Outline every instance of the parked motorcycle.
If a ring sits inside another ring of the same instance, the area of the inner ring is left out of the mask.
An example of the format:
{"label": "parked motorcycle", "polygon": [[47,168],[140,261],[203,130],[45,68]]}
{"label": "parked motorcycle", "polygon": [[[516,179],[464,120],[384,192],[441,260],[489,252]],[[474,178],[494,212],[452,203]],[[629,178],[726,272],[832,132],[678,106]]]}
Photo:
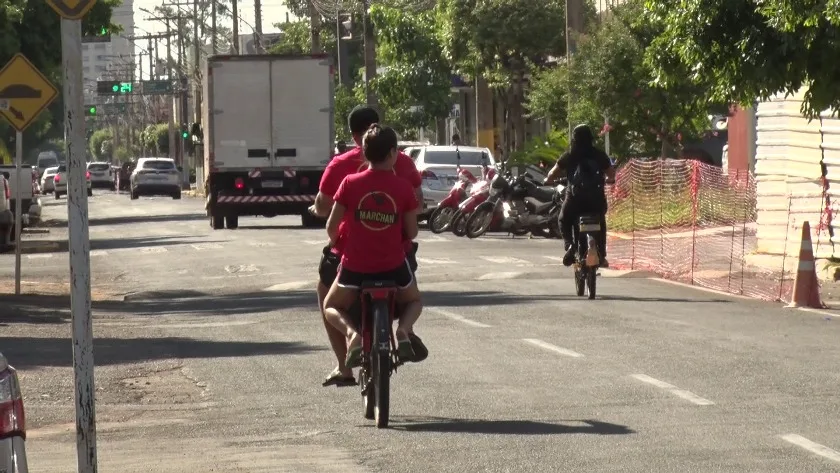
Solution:
{"label": "parked motorcycle", "polygon": [[560,236],[560,228],[559,215],[565,187],[561,184],[556,187],[542,186],[529,172],[515,178],[502,176],[495,177],[491,184],[488,200],[477,207],[466,223],[466,235],[470,238],[476,238],[487,232],[496,222],[500,222],[499,229],[517,235],[524,235],[528,233],[539,236],[556,238]]}
{"label": "parked motorcycle", "polygon": [[464,236],[466,233],[466,224],[468,219],[475,209],[488,199],[490,190],[490,184],[497,175],[496,170],[492,168],[489,168],[484,179],[473,184],[470,190],[470,194],[468,198],[460,203],[456,212],[452,219],[451,228],[453,233],[457,236]]}
{"label": "parked motorcycle", "polygon": [[436,234],[442,233],[448,229],[453,221],[453,217],[458,213],[460,203],[467,199],[469,190],[478,180],[468,169],[458,169],[458,178],[449,193],[438,205],[429,218],[429,227],[432,232]]}

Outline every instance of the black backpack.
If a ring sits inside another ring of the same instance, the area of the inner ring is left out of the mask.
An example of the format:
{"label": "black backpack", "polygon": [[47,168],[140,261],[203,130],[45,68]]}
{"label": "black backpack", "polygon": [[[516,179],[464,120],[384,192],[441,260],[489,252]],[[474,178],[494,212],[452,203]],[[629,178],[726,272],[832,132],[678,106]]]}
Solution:
{"label": "black backpack", "polygon": [[570,195],[576,198],[594,198],[598,196],[601,191],[603,180],[602,173],[597,164],[597,161],[593,159],[581,159],[569,177],[568,186]]}

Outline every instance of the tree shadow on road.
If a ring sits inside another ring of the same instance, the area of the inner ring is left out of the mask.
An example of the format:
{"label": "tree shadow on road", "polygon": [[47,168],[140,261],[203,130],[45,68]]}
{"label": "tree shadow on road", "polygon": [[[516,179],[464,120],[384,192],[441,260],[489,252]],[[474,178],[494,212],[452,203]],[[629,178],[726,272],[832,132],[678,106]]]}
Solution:
{"label": "tree shadow on road", "polygon": [[145,237],[94,239],[90,239],[90,244],[91,250],[105,250],[128,249],[179,245],[198,244],[220,243],[220,241],[194,240],[184,236],[160,236],[156,237]]}
{"label": "tree shadow on road", "polygon": [[731,300],[719,299],[692,299],[678,298],[656,297],[655,296],[649,297],[643,297],[624,295],[617,295],[605,294],[603,295],[598,295],[597,299],[612,301],[626,301],[649,302],[664,302],[687,303],[731,303]]}
{"label": "tree shadow on road", "polygon": [[324,228],[305,228],[300,225],[249,225],[247,226],[241,225],[237,228],[240,230],[299,230],[308,232],[317,231],[322,233],[320,236],[324,239],[325,245],[327,241],[326,233],[324,235]]}
{"label": "tree shadow on road", "polygon": [[183,221],[195,221],[204,220],[208,218],[205,214],[199,213],[191,213],[187,214],[148,215],[109,217],[100,218],[91,217],[89,221],[89,226],[112,225],[143,223],[157,223]]}
{"label": "tree shadow on road", "polygon": [[[176,337],[160,338],[95,338],[93,351],[96,366],[113,365],[171,359],[242,357],[272,355],[291,355],[308,353],[324,349],[297,342],[269,342],[215,341]],[[70,338],[12,337],[0,337],[0,350],[9,360],[10,364],[22,369],[43,366],[51,366],[68,367],[72,366],[72,344]]]}
{"label": "tree shadow on road", "polygon": [[569,434],[622,435],[632,434],[637,432],[623,425],[615,424],[594,420],[566,420],[555,423],[526,420],[491,420],[426,417],[417,418],[407,417],[393,417],[391,423],[391,429],[413,432],[461,433],[472,434],[511,435],[544,435]]}

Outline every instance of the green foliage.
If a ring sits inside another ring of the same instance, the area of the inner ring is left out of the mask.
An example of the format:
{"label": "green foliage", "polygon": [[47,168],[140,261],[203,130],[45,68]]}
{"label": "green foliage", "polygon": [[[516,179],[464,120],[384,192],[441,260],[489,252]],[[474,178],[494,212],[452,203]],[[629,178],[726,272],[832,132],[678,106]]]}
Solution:
{"label": "green foliage", "polygon": [[167,123],[161,123],[147,126],[140,135],[140,141],[142,146],[150,153],[157,155],[165,156],[168,155],[169,149],[169,128]]}
{"label": "green foliage", "polygon": [[[0,66],[9,61],[13,55],[19,52],[23,54],[61,91],[62,87],[60,18],[44,1],[0,0]],[[32,149],[51,139],[63,136],[63,102],[60,97],[34,121],[24,134],[24,150]],[[104,27],[116,32],[119,28],[110,24],[112,8],[119,4],[121,0],[99,0],[82,22],[83,34],[94,34]],[[4,120],[0,120],[0,140],[10,147],[13,143],[15,132]]]}
{"label": "green foliage", "polygon": [[110,160],[111,155],[110,151],[110,147],[103,147],[104,142],[109,144],[113,138],[113,134],[111,129],[101,129],[94,132],[91,136],[89,142],[89,150],[91,154],[97,161]]}
{"label": "green foliage", "polygon": [[548,119],[559,128],[567,123],[568,111],[568,68],[564,62],[554,67],[536,71],[531,78],[531,86],[528,92],[527,101],[527,106],[531,117]]}
{"label": "green foliage", "polygon": [[348,127],[348,117],[353,108],[359,103],[349,87],[340,85],[336,85],[335,89],[334,114],[335,130],[336,140],[342,140],[349,143],[353,140]]}
{"label": "green foliage", "polygon": [[[835,0],[647,0],[644,14],[664,23],[664,29],[648,52],[648,60],[656,72],[656,80],[666,88],[678,87],[689,76],[695,83],[708,87],[717,101],[735,101],[745,104],[753,103],[757,99],[766,99],[778,92],[793,93],[803,86],[807,87],[803,112],[813,117],[826,108],[840,111],[840,91],[837,87],[837,79],[840,75],[840,39],[840,4]],[[681,75],[685,69],[690,73],[686,76]]]}
{"label": "green foliage", "polygon": [[431,126],[436,119],[447,117],[452,104],[451,93],[451,66],[442,53],[442,45],[434,33],[436,28],[434,12],[423,12],[410,14],[403,10],[375,4],[371,9],[371,19],[377,31],[379,65],[385,69],[371,83],[379,98],[380,105],[388,121],[404,134],[411,130]]}
{"label": "green foliage", "polygon": [[525,146],[523,150],[512,153],[509,159],[509,164],[513,165],[520,164],[525,164],[538,165],[542,161],[550,167],[568,147],[568,135],[566,131],[552,131],[544,137],[532,137]]}

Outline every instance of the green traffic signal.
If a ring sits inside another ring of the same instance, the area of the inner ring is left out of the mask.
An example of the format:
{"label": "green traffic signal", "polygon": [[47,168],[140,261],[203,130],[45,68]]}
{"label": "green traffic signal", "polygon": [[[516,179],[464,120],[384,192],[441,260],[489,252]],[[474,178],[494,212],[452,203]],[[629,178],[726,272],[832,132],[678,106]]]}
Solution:
{"label": "green traffic signal", "polygon": [[187,139],[189,136],[189,134],[185,131],[182,132],[182,137],[183,139]]}
{"label": "green traffic signal", "polygon": [[112,88],[113,92],[118,93],[120,90],[120,86],[117,84],[116,84],[112,86]]}
{"label": "green traffic signal", "polygon": [[96,107],[90,107],[89,110],[89,114],[93,116],[94,114],[95,116],[97,111]]}

